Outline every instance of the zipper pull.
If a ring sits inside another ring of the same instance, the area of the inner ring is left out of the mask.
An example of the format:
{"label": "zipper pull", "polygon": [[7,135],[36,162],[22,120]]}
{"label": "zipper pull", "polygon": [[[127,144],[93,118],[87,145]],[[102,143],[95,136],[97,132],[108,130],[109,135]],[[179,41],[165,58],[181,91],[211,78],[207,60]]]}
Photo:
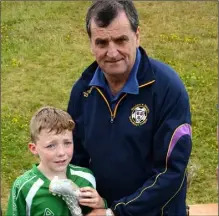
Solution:
{"label": "zipper pull", "polygon": [[114,116],[111,116],[111,118],[110,122],[113,123],[114,121]]}

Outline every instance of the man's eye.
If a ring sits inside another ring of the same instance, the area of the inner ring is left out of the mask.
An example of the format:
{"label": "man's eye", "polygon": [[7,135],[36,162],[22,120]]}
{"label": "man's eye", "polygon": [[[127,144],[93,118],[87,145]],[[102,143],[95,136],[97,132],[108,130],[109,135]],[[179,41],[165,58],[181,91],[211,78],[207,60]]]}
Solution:
{"label": "man's eye", "polygon": [[129,40],[126,38],[118,38],[116,41],[117,44],[123,44],[127,41]]}
{"label": "man's eye", "polygon": [[96,45],[99,46],[101,46],[102,47],[107,45],[107,41],[102,40],[98,40],[97,42],[96,40]]}
{"label": "man's eye", "polygon": [[123,43],[125,41],[122,37],[121,39],[117,39],[116,42],[119,43]]}

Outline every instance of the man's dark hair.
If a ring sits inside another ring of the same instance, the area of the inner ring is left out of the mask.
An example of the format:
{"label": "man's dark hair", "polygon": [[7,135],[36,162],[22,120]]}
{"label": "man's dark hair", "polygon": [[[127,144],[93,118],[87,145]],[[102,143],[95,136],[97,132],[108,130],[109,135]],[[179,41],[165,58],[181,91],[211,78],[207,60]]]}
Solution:
{"label": "man's dark hair", "polygon": [[86,20],[86,29],[89,36],[90,38],[91,36],[91,20],[94,19],[95,24],[99,27],[106,27],[118,16],[119,12],[123,11],[125,12],[130,24],[131,28],[134,32],[136,32],[139,24],[139,21],[137,11],[132,1],[130,0],[95,0],[89,9],[87,13]]}

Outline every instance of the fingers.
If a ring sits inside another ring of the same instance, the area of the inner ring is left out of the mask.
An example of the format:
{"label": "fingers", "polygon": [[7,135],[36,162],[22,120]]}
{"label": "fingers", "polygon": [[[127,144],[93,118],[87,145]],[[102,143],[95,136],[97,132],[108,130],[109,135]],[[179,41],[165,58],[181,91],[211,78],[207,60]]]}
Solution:
{"label": "fingers", "polygon": [[96,199],[80,199],[79,201],[80,205],[85,206],[91,207],[92,208],[96,208],[96,207],[98,204],[98,200]]}
{"label": "fingers", "polygon": [[90,189],[86,188],[80,188],[82,189],[81,192],[80,196],[79,203],[84,206],[88,206],[92,208],[94,208],[94,207],[98,202],[98,194],[96,192],[89,188]]}
{"label": "fingers", "polygon": [[94,204],[95,206],[96,202],[97,204],[99,200],[99,196],[97,194],[90,192],[81,192],[80,198],[79,201],[81,205]]}
{"label": "fingers", "polygon": [[99,195],[96,191],[95,189],[88,187],[83,187],[85,188],[80,188],[80,193],[81,191],[80,196],[80,198],[94,198],[99,196]]}
{"label": "fingers", "polygon": [[96,190],[90,187],[83,187],[81,188],[80,189],[81,192],[89,191],[93,191]]}
{"label": "fingers", "polygon": [[104,208],[104,202],[102,198],[101,196],[100,198],[100,196],[96,190],[90,187],[82,187],[84,188],[80,188],[80,193],[81,191],[79,201],[80,205],[85,206],[87,206],[93,208]]}
{"label": "fingers", "polygon": [[81,192],[80,194],[80,198],[84,198],[89,197],[90,198],[94,197],[94,193],[92,192]]}
{"label": "fingers", "polygon": [[92,205],[93,204],[94,205],[98,202],[97,199],[80,199],[79,202],[81,205],[88,205],[86,204]]}
{"label": "fingers", "polygon": [[79,204],[83,206],[87,206],[95,209],[96,208],[104,208],[105,206],[103,199],[99,196],[95,196],[97,197],[90,197],[82,198],[82,196],[79,200]]}

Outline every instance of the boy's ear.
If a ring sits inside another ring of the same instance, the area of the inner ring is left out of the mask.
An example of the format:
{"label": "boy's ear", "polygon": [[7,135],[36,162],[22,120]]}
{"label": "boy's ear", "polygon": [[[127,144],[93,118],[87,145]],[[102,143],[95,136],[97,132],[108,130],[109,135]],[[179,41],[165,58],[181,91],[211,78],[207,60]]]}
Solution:
{"label": "boy's ear", "polygon": [[38,155],[37,149],[36,148],[36,144],[34,143],[29,143],[28,146],[29,149],[32,154],[37,155]]}

